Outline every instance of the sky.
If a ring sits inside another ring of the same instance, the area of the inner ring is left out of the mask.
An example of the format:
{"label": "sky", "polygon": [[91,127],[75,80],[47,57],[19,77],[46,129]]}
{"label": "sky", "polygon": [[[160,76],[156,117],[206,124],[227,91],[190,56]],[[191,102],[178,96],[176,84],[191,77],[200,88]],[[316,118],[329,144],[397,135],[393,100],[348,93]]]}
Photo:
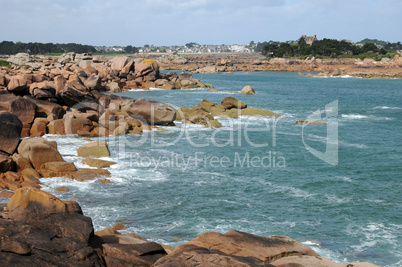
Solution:
{"label": "sky", "polygon": [[158,46],[167,45],[184,45],[190,42],[202,44],[247,44],[252,42],[297,40],[301,35],[317,35],[318,39],[326,38],[351,40],[355,42],[368,38],[394,42],[402,41],[402,0],[396,0],[141,0],[4,0],[0,0],[1,16],[0,41],[56,43],[75,43],[99,46],[125,46],[130,45],[139,47],[146,44]]}

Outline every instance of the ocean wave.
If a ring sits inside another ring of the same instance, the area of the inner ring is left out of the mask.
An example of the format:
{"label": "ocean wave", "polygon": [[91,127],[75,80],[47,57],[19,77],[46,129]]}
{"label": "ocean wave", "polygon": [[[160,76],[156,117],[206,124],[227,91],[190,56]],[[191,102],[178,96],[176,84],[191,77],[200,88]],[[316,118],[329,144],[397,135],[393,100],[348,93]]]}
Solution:
{"label": "ocean wave", "polygon": [[284,193],[296,197],[308,199],[306,198],[314,198],[315,194],[309,192],[295,187],[289,186],[283,186],[272,184],[271,187],[273,189],[273,193],[278,193],[276,192]]}
{"label": "ocean wave", "polygon": [[397,110],[401,110],[402,108],[398,107],[394,107],[382,106],[377,106],[373,108],[376,109],[386,109]]}
{"label": "ocean wave", "polygon": [[312,134],[308,134],[307,136],[309,140],[313,141],[322,142],[320,143],[334,144],[338,143],[338,145],[346,147],[352,147],[361,149],[365,149],[369,148],[367,145],[354,143],[349,143],[345,141],[337,140],[330,140],[326,137],[316,135]]}
{"label": "ocean wave", "polygon": [[313,78],[351,78],[358,79],[362,79],[362,77],[358,77],[347,75],[334,76],[332,75],[328,75],[326,76],[313,76]]}
{"label": "ocean wave", "polygon": [[304,241],[302,241],[303,244],[307,245],[321,256],[332,260],[333,261],[337,263],[344,264],[346,264],[350,261],[346,258],[340,253],[336,251],[331,250],[324,247],[320,244],[319,243],[308,240]]}
{"label": "ocean wave", "polygon": [[378,120],[395,120],[395,118],[385,117],[379,117],[371,115],[352,114],[342,114],[341,117],[346,119],[355,120],[361,119]]}
{"label": "ocean wave", "polygon": [[337,176],[335,177],[343,181],[348,182],[353,182],[351,178],[346,176]]}
{"label": "ocean wave", "polygon": [[130,89],[127,91],[132,92],[139,92],[154,91],[163,91],[166,89],[158,88],[152,88],[152,87],[148,89]]}

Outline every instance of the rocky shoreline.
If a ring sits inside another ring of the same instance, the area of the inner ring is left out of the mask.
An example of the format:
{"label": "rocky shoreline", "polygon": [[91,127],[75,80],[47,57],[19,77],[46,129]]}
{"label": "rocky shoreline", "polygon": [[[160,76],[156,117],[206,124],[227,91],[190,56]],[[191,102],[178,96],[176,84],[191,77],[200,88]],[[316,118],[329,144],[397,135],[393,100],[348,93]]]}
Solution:
{"label": "rocky shoreline", "polygon": [[274,58],[268,59],[257,53],[230,53],[226,54],[198,54],[161,56],[157,54],[146,55],[149,58],[153,58],[159,61],[162,69],[180,69],[186,71],[197,73],[229,73],[239,71],[249,72],[258,71],[280,71],[303,72],[312,72],[309,76],[316,76],[314,75],[332,77],[349,75],[353,77],[374,78],[402,78],[402,57],[397,55],[392,59],[385,58],[379,61],[367,58],[363,60],[357,58],[333,59],[320,59],[316,58],[296,59]]}
{"label": "rocky shoreline", "polygon": [[[0,68],[0,189],[0,197],[10,198],[7,204],[0,204],[0,262],[7,266],[21,265],[58,266],[274,266],[375,266],[367,263],[337,264],[320,256],[310,248],[288,237],[278,236],[265,237],[237,231],[233,231],[223,234],[211,232],[202,234],[189,242],[174,248],[148,241],[133,234],[122,235],[118,231],[119,227],[94,233],[91,218],[84,216],[78,202],[61,200],[41,190],[40,178],[64,176],[79,181],[94,179],[107,184],[110,171],[104,168],[116,163],[96,158],[111,156],[106,142],[89,142],[78,149],[77,153],[86,164],[98,169],[77,168],[72,162],[66,162],[58,151],[56,142],[41,138],[45,134],[75,134],[88,138],[101,136],[131,134],[139,134],[148,130],[164,130],[160,126],[175,127],[174,121],[203,125],[207,127],[221,127],[215,116],[235,118],[241,115],[277,117],[281,115],[265,110],[252,108],[232,97],[225,97],[220,104],[204,100],[197,107],[175,109],[168,104],[149,100],[128,98],[106,93],[135,88],[147,88],[160,85],[166,89],[181,89],[199,87],[213,87],[193,78],[191,74],[178,74],[174,72],[163,74],[159,72],[159,64],[153,60],[133,60],[128,57],[117,57],[107,60],[90,56],[77,57],[71,54],[56,60],[51,60],[28,67]],[[314,123],[310,120],[296,123]],[[246,92],[253,92],[248,87]]]}
{"label": "rocky shoreline", "polygon": [[[0,249],[0,262],[5,266],[139,266],[282,266],[312,266],[341,267],[376,266],[368,263],[362,263],[338,264],[320,256],[306,245],[284,236],[270,236],[266,237],[233,230],[223,234],[212,232],[205,233],[184,244],[174,248],[148,241],[133,234],[127,234],[123,235],[114,229],[107,229],[94,233],[92,220],[84,215],[78,203],[74,201],[63,201],[48,193],[35,188],[19,188],[7,204],[0,204],[0,230],[1,234]],[[123,225],[118,224],[114,227],[120,230]]]}

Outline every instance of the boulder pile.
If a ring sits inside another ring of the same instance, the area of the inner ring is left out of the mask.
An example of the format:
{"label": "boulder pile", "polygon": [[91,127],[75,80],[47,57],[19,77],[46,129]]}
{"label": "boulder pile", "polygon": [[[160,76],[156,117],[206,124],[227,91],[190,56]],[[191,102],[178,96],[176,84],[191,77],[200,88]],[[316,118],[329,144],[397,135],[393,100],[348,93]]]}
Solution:
{"label": "boulder pile", "polygon": [[[184,78],[174,72],[164,74],[159,71],[160,66],[158,62],[152,59],[136,59],[126,56],[120,56],[114,57],[109,60],[105,57],[101,56],[93,56],[90,54],[81,54],[69,53],[56,57],[38,57],[34,58],[28,54],[21,53],[9,58],[8,61],[16,65],[12,72],[5,69],[0,70],[0,87],[7,87],[8,90],[19,94],[24,94],[28,90],[31,95],[37,98],[42,99],[54,98],[61,94],[65,95],[68,103],[68,96],[77,90],[66,89],[63,93],[59,92],[64,89],[64,85],[69,79],[71,75],[78,75],[80,80],[75,79],[69,82],[73,85],[72,89],[79,89],[84,85],[91,90],[102,90],[110,92],[121,92],[121,90],[158,88],[167,89],[188,89],[198,87],[207,88],[213,85],[203,83],[189,75]],[[54,79],[58,76],[61,76],[65,78]]]}

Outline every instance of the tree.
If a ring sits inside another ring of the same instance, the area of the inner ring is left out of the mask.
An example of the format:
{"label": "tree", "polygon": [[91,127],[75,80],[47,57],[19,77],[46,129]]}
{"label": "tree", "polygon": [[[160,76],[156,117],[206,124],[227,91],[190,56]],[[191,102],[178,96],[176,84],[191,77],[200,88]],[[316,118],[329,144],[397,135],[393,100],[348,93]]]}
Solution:
{"label": "tree", "polygon": [[125,52],[128,53],[138,53],[138,48],[134,47],[130,45],[128,47],[127,45],[124,49]]}
{"label": "tree", "polygon": [[188,48],[191,48],[197,45],[199,45],[195,42],[191,42],[184,45]]}
{"label": "tree", "polygon": [[374,52],[378,52],[379,49],[378,48],[374,43],[365,43],[363,47],[362,48],[363,51],[366,52],[370,52],[368,51]]}

